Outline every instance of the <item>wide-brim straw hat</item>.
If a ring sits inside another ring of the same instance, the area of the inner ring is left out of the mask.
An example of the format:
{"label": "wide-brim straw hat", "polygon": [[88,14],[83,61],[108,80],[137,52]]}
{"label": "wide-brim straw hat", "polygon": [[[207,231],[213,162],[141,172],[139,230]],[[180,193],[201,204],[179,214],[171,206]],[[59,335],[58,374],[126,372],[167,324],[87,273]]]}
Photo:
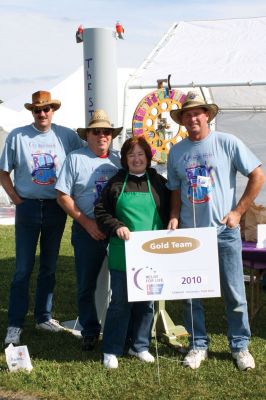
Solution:
{"label": "wide-brim straw hat", "polygon": [[189,109],[194,108],[203,108],[207,110],[209,115],[209,119],[208,122],[210,122],[214,119],[217,114],[219,110],[218,106],[215,104],[210,104],[206,103],[202,97],[196,92],[191,91],[189,92],[188,92],[184,102],[182,106],[182,108],[175,110],[170,111],[170,115],[173,120],[180,125],[182,125],[182,112]]}
{"label": "wide-brim straw hat", "polygon": [[112,132],[112,137],[113,139],[118,136],[121,131],[122,131],[123,127],[115,128],[111,125],[109,118],[107,114],[104,110],[100,109],[96,109],[92,116],[91,120],[89,121],[88,126],[87,128],[78,128],[77,131],[78,135],[84,140],[86,140],[86,136],[88,131],[92,129],[97,129],[101,128],[105,129],[106,128],[111,130]]}
{"label": "wide-brim straw hat", "polygon": [[58,100],[51,99],[51,93],[47,91],[38,91],[32,94],[32,103],[25,103],[24,105],[26,109],[31,111],[36,108],[43,107],[50,105],[52,106],[55,111],[59,109],[62,103]]}

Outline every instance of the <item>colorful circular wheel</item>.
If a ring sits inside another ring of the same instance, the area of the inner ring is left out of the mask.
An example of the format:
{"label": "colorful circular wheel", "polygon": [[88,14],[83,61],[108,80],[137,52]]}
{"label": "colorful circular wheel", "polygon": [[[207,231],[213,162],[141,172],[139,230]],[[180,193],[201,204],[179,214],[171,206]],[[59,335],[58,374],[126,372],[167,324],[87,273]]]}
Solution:
{"label": "colorful circular wheel", "polygon": [[152,148],[153,160],[159,163],[166,163],[168,154],[170,149],[173,145],[188,135],[184,127],[176,124],[170,117],[170,111],[181,107],[186,95],[182,92],[178,90],[165,88],[162,88],[148,94],[141,100],[136,109],[133,116],[132,127],[132,135],[143,135]]}

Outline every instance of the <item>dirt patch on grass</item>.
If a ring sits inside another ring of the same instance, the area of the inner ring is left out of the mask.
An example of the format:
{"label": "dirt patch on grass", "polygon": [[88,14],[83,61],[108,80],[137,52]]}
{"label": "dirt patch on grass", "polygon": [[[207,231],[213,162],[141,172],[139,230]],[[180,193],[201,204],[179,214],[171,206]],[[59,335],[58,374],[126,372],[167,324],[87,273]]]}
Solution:
{"label": "dirt patch on grass", "polygon": [[13,393],[8,391],[4,391],[0,389],[0,400],[46,400],[43,398],[38,398],[34,396],[28,395],[26,395],[22,393]]}

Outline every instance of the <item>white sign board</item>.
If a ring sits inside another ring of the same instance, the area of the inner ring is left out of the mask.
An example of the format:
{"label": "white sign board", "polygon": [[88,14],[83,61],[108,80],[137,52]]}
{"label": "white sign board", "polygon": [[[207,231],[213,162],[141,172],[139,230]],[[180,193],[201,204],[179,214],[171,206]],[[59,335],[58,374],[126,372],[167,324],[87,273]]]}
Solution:
{"label": "white sign board", "polygon": [[220,297],[220,285],[218,255],[216,228],[209,228],[203,228],[153,231],[131,232],[129,240],[125,242],[127,274],[128,296],[128,301],[166,300],[215,297]]}
{"label": "white sign board", "polygon": [[256,247],[259,248],[266,248],[266,224],[258,224],[257,227],[257,243]]}

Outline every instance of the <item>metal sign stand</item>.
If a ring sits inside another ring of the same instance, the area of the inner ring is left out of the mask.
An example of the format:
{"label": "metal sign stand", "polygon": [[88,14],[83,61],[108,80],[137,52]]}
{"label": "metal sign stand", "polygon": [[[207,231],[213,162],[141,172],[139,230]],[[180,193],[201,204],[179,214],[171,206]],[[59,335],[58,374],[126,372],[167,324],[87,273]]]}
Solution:
{"label": "metal sign stand", "polygon": [[165,302],[166,301],[163,300],[155,302],[155,313],[153,326],[152,331],[152,337],[157,336],[160,341],[172,347],[180,349],[184,346],[178,341],[178,337],[184,336],[188,336],[188,333],[185,328],[181,325],[175,325],[165,308]]}

